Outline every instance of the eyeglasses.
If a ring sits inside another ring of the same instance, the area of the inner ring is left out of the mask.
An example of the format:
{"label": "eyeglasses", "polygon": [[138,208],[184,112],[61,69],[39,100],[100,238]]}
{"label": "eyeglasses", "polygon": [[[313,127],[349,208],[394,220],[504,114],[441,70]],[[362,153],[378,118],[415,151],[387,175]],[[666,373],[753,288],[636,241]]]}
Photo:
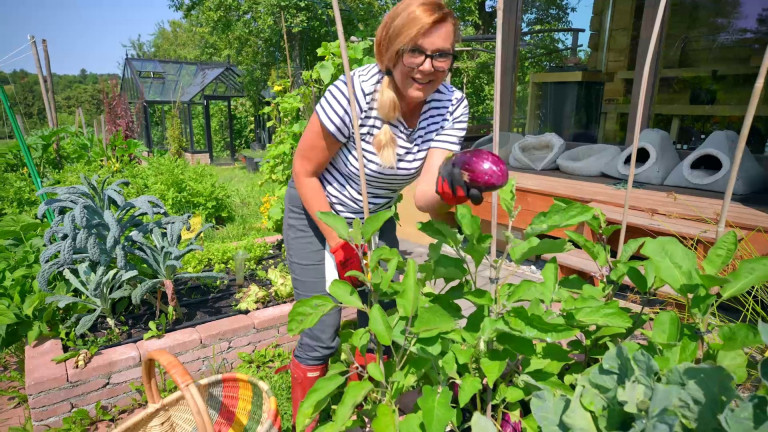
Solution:
{"label": "eyeglasses", "polygon": [[454,60],[454,54],[451,52],[439,52],[431,54],[428,54],[422,50],[414,47],[414,48],[403,49],[402,62],[405,67],[412,69],[417,69],[423,65],[427,58],[431,59],[433,70],[440,72],[444,72],[452,67]]}

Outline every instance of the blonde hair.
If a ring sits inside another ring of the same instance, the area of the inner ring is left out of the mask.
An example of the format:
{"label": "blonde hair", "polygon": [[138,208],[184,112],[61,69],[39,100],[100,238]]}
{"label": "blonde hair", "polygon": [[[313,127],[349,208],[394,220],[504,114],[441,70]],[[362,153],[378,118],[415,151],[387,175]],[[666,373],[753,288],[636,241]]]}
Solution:
{"label": "blonde hair", "polygon": [[395,167],[397,160],[397,141],[388,123],[393,122],[401,115],[400,105],[396,91],[396,85],[390,73],[400,59],[402,48],[414,44],[418,38],[433,26],[446,22],[452,23],[454,28],[454,43],[459,36],[458,21],[454,14],[445,4],[442,0],[403,0],[389,11],[378,28],[375,37],[375,56],[378,66],[386,73],[378,93],[378,112],[384,123],[380,131],[374,136],[373,145],[384,167]]}

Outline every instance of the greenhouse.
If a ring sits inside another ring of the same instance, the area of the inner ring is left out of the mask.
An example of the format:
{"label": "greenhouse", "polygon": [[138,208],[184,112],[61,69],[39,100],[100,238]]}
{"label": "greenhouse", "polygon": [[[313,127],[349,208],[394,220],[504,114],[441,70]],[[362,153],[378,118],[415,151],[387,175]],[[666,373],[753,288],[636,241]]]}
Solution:
{"label": "greenhouse", "polygon": [[[207,162],[236,157],[232,129],[232,99],[246,96],[239,78],[242,73],[237,67],[228,63],[189,62],[126,57],[124,64],[121,82],[121,92],[136,112],[140,137],[150,151],[156,148],[168,149],[167,132],[175,115],[180,120],[181,134],[187,144],[185,151],[192,159]],[[226,117],[217,120],[226,121],[219,130],[226,132],[227,138],[213,132],[211,107],[226,103]],[[214,148],[227,148],[229,153],[214,152]],[[215,146],[215,140],[227,140],[222,145]],[[145,109],[135,110],[139,106]]]}

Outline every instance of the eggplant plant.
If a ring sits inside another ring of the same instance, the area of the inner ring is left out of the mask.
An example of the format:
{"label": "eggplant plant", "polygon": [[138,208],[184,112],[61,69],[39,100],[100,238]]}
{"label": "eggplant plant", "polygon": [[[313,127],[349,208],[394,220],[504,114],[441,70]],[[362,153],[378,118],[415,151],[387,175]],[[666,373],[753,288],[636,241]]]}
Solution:
{"label": "eggplant plant", "polygon": [[146,195],[129,200],[125,199],[122,186],[130,183],[126,180],[118,180],[108,185],[109,177],[101,179],[96,176],[90,179],[81,175],[82,185],[62,187],[49,187],[41,189],[38,194],[52,194],[58,197],[48,199],[39,206],[37,215],[40,219],[48,208],[54,212],[54,219],[44,236],[46,248],[40,255],[41,268],[37,278],[39,286],[43,291],[47,291],[50,276],[82,262],[88,262],[97,267],[108,267],[114,262],[116,267],[123,270],[130,270],[130,265],[127,259],[127,245],[124,240],[127,233],[140,228],[159,216],[168,216],[163,203],[155,197]]}
{"label": "eggplant plant", "polygon": [[115,268],[109,269],[105,266],[98,266],[95,272],[91,267],[91,263],[83,262],[77,266],[76,275],[67,268],[63,272],[64,276],[81,296],[61,295],[52,295],[45,298],[46,303],[57,303],[59,308],[75,303],[86,307],[91,312],[75,314],[69,322],[78,322],[74,332],[79,335],[88,330],[100,315],[104,316],[112,329],[117,330],[114,306],[117,301],[130,295],[132,287],[127,282],[138,274],[136,270],[127,271]]}
{"label": "eggplant plant", "polygon": [[[482,232],[480,219],[466,206],[458,206],[455,219],[462,232],[434,219],[421,224],[420,230],[435,239],[423,264],[403,259],[397,250],[379,246],[371,251],[364,273],[351,273],[363,281],[371,294],[365,303],[351,285],[338,279],[328,287],[333,298],[318,296],[296,302],[289,316],[288,331],[298,335],[336,307],[351,307],[369,314],[369,326],[341,332],[340,356],[331,362],[328,373],[308,393],[297,414],[297,430],[303,430],[322,410],[330,409],[329,420],[315,430],[326,432],[360,426],[379,431],[487,431],[542,430],[546,431],[649,430],[765,430],[768,426],[767,404],[768,362],[756,363],[768,342],[768,324],[722,324],[710,319],[713,310],[722,302],[768,280],[768,257],[743,260],[734,272],[723,274],[738,248],[735,234],[723,235],[699,266],[695,254],[673,237],[630,240],[619,257],[613,256],[606,239],[620,227],[608,224],[601,210],[558,198],[549,210],[535,216],[520,239],[507,232],[507,246],[500,257],[488,257],[491,236]],[[512,270],[533,257],[567,251],[577,245],[596,262],[596,281],[590,283],[577,276],[559,277],[557,259],[552,257],[542,270],[541,281],[510,282],[501,278],[503,269]],[[326,212],[320,216],[341,238],[353,244],[368,243],[391,213],[384,211],[349,227],[344,219]],[[685,300],[685,314],[648,308],[655,291],[666,284]],[[642,298],[642,308],[633,311],[614,298],[625,278],[632,280]],[[499,192],[501,205],[513,220],[516,213],[513,181]],[[551,231],[585,223],[594,238],[570,231],[565,239],[538,237]],[[417,404],[403,416],[400,399],[407,392],[418,392]],[[376,360],[361,366],[354,361],[355,350],[372,353]],[[742,383],[760,389],[746,398],[734,389]],[[380,302],[393,301],[396,307],[385,311]],[[352,373],[362,377],[359,381],[347,382]]]}
{"label": "eggplant plant", "polygon": [[220,278],[226,275],[210,272],[194,273],[178,272],[182,265],[182,259],[188,254],[204,250],[196,242],[200,235],[213,224],[205,224],[188,242],[182,242],[182,230],[190,228],[191,213],[181,216],[168,216],[161,219],[141,226],[130,232],[126,246],[126,250],[130,255],[140,258],[142,274],[149,275],[130,295],[133,303],[138,305],[150,290],[156,289],[156,320],[160,315],[162,291],[165,291],[169,305],[179,311],[179,306],[175,291],[175,281],[197,278]]}

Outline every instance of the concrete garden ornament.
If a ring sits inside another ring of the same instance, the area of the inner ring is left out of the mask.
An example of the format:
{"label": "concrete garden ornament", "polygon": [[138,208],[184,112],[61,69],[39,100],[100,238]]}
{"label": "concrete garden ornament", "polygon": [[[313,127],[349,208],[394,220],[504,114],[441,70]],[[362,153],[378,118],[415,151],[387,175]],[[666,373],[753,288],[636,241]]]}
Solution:
{"label": "concrete garden ornament", "polygon": [[[739,136],[734,131],[715,131],[706,139],[704,143],[687,157],[673,170],[664,183],[669,186],[678,186],[720,192],[725,192],[728,182]],[[733,194],[746,194],[760,190],[765,185],[766,173],[746,147],[745,149],[734,187]]]}
{"label": "concrete garden ornament", "polygon": [[[634,181],[648,184],[661,185],[673,169],[680,163],[680,159],[668,133],[659,129],[646,129],[641,132],[639,139]],[[616,157],[605,165],[603,173],[609,176],[622,179],[628,179],[631,163],[632,146],[628,146]]]}
{"label": "concrete garden ornament", "polygon": [[557,159],[565,150],[565,142],[561,137],[554,133],[546,133],[542,135],[528,135],[524,138],[513,145],[509,159],[509,165],[515,168],[523,169],[544,170],[551,170],[557,168]]}
{"label": "concrete garden ornament", "polygon": [[[525,138],[521,134],[509,132],[499,132],[499,149],[497,154],[507,163],[509,160],[513,145]],[[472,148],[492,151],[493,145],[493,134],[480,138],[472,147]]]}
{"label": "concrete garden ornament", "polygon": [[621,150],[618,146],[606,144],[594,144],[581,146],[564,152],[557,160],[557,165],[561,171],[569,174],[581,176],[601,176],[603,168],[610,161],[620,154]]}

